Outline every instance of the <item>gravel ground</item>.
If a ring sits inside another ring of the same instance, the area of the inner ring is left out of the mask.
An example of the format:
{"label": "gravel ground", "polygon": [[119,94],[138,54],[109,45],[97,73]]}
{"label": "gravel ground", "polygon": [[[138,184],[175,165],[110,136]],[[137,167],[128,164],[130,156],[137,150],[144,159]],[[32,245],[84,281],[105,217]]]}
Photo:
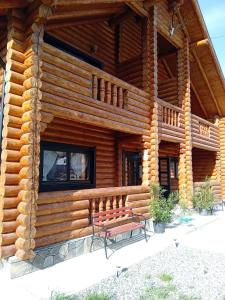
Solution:
{"label": "gravel ground", "polygon": [[124,271],[117,277],[116,275],[106,279],[77,295],[76,299],[85,299],[86,295],[92,293],[103,293],[108,295],[113,300],[121,299],[126,300],[168,299],[175,300],[190,300],[196,299],[221,300],[225,300],[225,255],[212,253],[198,250],[179,245],[178,247],[172,246],[152,257],[150,257]]}

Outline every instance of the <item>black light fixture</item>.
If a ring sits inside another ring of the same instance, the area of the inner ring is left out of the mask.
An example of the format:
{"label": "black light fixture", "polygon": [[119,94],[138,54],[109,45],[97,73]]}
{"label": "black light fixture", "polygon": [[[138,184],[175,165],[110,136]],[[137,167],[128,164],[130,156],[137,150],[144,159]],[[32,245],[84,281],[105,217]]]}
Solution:
{"label": "black light fixture", "polygon": [[[171,24],[169,28],[169,32],[170,36],[173,36],[180,27],[182,27],[182,24],[180,23],[175,24],[175,18],[178,14],[179,9],[183,2],[184,1],[172,0],[167,2],[169,2],[169,8],[171,11],[172,16],[171,19]],[[178,16],[177,19],[178,21]]]}

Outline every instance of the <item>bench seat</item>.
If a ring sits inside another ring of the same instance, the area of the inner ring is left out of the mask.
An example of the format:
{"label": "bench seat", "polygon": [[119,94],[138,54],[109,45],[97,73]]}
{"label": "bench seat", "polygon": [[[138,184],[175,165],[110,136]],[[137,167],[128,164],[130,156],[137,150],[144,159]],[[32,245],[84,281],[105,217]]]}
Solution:
{"label": "bench seat", "polygon": [[107,237],[117,236],[115,235],[121,234],[126,232],[135,230],[140,228],[144,228],[145,225],[140,223],[134,222],[130,222],[132,223],[125,224],[115,227],[108,229],[105,231],[98,232],[96,235],[100,236],[98,237],[103,237],[103,238]]}

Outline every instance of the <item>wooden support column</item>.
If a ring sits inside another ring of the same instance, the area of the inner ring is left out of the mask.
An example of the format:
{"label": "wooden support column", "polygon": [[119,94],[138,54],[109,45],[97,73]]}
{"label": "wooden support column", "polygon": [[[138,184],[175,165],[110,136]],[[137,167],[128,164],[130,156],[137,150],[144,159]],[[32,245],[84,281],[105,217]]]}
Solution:
{"label": "wooden support column", "polygon": [[178,57],[178,92],[179,102],[181,107],[184,111],[185,133],[185,137],[184,142],[180,144],[180,157],[178,170],[179,174],[179,190],[181,194],[182,198],[187,204],[188,206],[192,206],[193,183],[192,168],[192,149],[191,126],[191,107],[190,84],[190,70],[189,49],[189,45],[187,37],[184,42],[183,49],[179,50]]}
{"label": "wooden support column", "polygon": [[24,91],[23,83],[24,79],[23,70],[24,72],[24,43],[25,39],[23,23],[24,23],[24,16],[22,10],[13,9],[8,14],[7,41],[6,68],[6,81],[4,103],[2,139],[1,168],[1,182],[0,205],[0,258],[2,258],[14,255],[16,251],[15,244],[17,237],[15,232],[16,228],[16,219],[18,215],[17,204],[18,206],[18,194],[20,190],[20,178],[19,174],[21,167],[20,162],[21,152],[20,154],[21,142],[20,138],[22,133],[21,131],[22,117],[22,104],[23,100],[22,95]]}
{"label": "wooden support column", "polygon": [[157,9],[154,5],[149,11],[149,16],[145,19],[143,29],[143,85],[146,92],[148,92],[151,100],[150,113],[150,131],[149,136],[143,136],[144,143],[143,166],[143,185],[150,185],[151,182],[158,182],[158,146],[159,142],[158,137],[158,114],[157,91],[157,29]]}
{"label": "wooden support column", "polygon": [[27,48],[25,52],[25,59],[24,63],[26,67],[24,73],[25,79],[24,83],[23,102],[22,128],[22,134],[20,140],[22,144],[21,153],[20,164],[22,168],[19,173],[20,177],[20,185],[21,189],[18,196],[20,201],[18,206],[19,214],[17,221],[18,226],[16,230],[17,239],[15,244],[17,249],[16,254],[17,257],[23,260],[30,259],[34,254],[33,250],[35,246],[34,238],[36,233],[35,225],[36,219],[36,202],[38,197],[39,179],[40,144],[40,127],[41,115],[40,111],[42,94],[40,90],[42,73],[41,66],[42,66],[41,57],[44,31],[43,22],[46,19],[42,16],[47,16],[48,9],[41,5],[38,10],[36,17],[31,25],[26,39],[27,43]]}
{"label": "wooden support column", "polygon": [[220,177],[221,191],[223,201],[225,198],[225,118],[221,118],[219,121],[219,128],[220,146],[220,152],[219,150],[220,156]]}

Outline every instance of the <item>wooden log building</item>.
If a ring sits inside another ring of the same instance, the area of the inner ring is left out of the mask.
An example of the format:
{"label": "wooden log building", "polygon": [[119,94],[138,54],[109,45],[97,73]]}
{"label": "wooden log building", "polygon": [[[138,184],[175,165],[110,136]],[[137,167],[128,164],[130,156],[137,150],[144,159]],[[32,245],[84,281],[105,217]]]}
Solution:
{"label": "wooden log building", "polygon": [[8,1],[0,0],[1,114],[1,177],[0,210],[0,258],[15,256],[23,260],[30,259],[38,248],[91,234],[90,214],[92,209],[99,210],[127,205],[133,207],[135,212],[148,216],[149,188],[152,182],[158,182],[169,192],[179,190],[187,204],[191,206],[193,189],[209,177],[218,200],[225,198],[225,90],[224,79],[200,10],[196,0],[125,0],[14,0]]}

